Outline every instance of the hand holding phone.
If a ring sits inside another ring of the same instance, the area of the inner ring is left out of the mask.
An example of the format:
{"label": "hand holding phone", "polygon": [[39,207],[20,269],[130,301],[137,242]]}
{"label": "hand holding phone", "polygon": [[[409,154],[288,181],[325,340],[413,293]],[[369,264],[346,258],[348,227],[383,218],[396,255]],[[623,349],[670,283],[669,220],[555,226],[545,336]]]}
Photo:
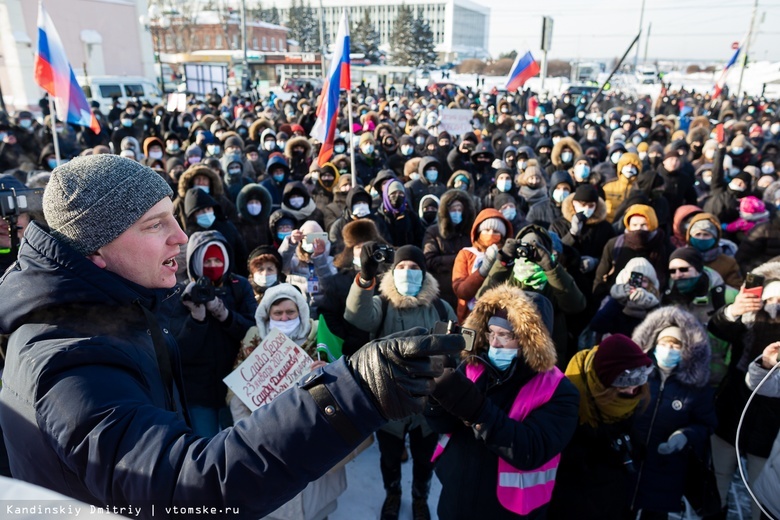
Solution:
{"label": "hand holding phone", "polygon": [[763,292],[763,288],[765,280],[764,276],[758,275],[751,272],[747,274],[746,279],[745,285],[742,292],[749,294],[753,294],[759,298],[761,298]]}

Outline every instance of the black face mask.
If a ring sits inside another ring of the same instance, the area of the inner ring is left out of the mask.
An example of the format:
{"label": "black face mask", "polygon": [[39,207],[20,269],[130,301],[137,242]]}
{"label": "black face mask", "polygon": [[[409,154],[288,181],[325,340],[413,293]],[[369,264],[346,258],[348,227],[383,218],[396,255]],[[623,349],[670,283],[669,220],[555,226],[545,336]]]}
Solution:
{"label": "black face mask", "polygon": [[428,224],[432,224],[435,220],[437,215],[437,211],[424,211],[423,214],[423,218]]}

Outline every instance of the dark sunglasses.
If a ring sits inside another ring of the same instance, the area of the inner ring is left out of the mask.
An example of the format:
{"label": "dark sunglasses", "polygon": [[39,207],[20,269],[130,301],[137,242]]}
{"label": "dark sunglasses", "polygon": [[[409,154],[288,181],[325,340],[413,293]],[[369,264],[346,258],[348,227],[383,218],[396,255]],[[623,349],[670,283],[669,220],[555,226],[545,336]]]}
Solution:
{"label": "dark sunglasses", "polygon": [[685,273],[686,273],[689,271],[690,267],[682,267],[678,268],[669,268],[670,275],[676,272]]}

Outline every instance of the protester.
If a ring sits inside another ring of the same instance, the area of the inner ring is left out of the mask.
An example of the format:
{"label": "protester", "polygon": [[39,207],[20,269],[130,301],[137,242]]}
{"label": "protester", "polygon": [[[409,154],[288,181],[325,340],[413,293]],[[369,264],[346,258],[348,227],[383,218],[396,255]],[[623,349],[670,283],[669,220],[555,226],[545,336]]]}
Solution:
{"label": "protester", "polygon": [[598,346],[580,352],[570,361],[565,374],[580,392],[578,425],[573,438],[562,454],[549,513],[550,518],[622,519],[629,506],[629,475],[637,470],[630,436],[633,417],[646,408],[649,399],[648,376],[652,369],[652,360],[629,338],[620,334],[615,334],[602,341]]}
{"label": "protester", "polygon": [[[174,218],[170,187],[158,174],[139,164],[110,154],[78,158],[56,169],[44,195],[44,212],[49,228],[34,222],[27,228],[18,261],[23,268],[10,271],[0,282],[3,306],[0,330],[10,335],[0,398],[0,419],[14,476],[87,502],[121,507],[153,503],[160,507],[212,504],[216,507],[238,506],[242,517],[257,518],[274,510],[324,473],[388,419],[398,419],[423,410],[424,396],[433,390],[432,378],[442,373],[441,366],[432,366],[428,355],[459,351],[464,345],[461,336],[415,337],[416,329],[409,336],[379,340],[366,350],[322,368],[254,414],[217,434],[210,442],[191,433],[184,403],[179,350],[170,331],[169,318],[160,306],[175,293],[176,254],[187,239]],[[317,437],[318,443],[294,442],[302,435]],[[151,519],[152,510],[145,510],[141,515]]]}
{"label": "protester", "polygon": [[649,314],[639,327],[635,329],[632,339],[653,359],[654,369],[648,378],[650,398],[647,408],[636,417],[631,436],[639,454],[638,472],[632,476],[631,509],[634,514],[641,510],[643,518],[658,518],[669,512],[684,513],[682,498],[685,487],[690,453],[702,460],[709,460],[711,450],[709,439],[717,422],[714,406],[714,390],[709,385],[709,342],[705,327],[692,315],[676,307],[664,307]]}
{"label": "protester", "polygon": [[[416,327],[432,329],[437,322],[456,321],[456,316],[451,306],[439,298],[439,288],[436,279],[426,271],[423,252],[417,246],[407,245],[396,250],[392,262],[378,260],[378,256],[388,254],[384,246],[372,241],[362,246],[360,258],[360,272],[349,290],[344,318],[351,325],[370,333],[375,337],[384,337]],[[421,414],[399,421],[393,421],[382,427],[376,434],[380,452],[380,465],[386,497],[380,515],[383,520],[397,519],[400,511],[402,489],[401,482],[401,455],[405,448],[405,436],[409,433],[410,451],[413,462],[412,501],[413,516],[415,520],[430,519],[427,502],[433,470],[431,460],[438,437],[428,426]],[[392,268],[382,276],[381,281],[376,278],[380,263],[392,263]],[[374,295],[374,285],[378,285],[378,295]]]}
{"label": "protester", "polygon": [[[464,324],[476,332],[474,351],[462,353],[458,369],[448,368],[441,378],[430,409],[425,414],[433,430],[445,435],[436,454],[436,472],[443,485],[437,511],[439,518],[545,518],[560,454],[576,428],[578,398],[573,386],[555,366],[556,354],[549,331],[552,324],[552,305],[541,295],[528,296],[518,288],[505,285],[491,290],[482,296]],[[506,474],[522,476],[543,475],[538,485],[545,488],[542,492],[512,487],[503,479]]]}

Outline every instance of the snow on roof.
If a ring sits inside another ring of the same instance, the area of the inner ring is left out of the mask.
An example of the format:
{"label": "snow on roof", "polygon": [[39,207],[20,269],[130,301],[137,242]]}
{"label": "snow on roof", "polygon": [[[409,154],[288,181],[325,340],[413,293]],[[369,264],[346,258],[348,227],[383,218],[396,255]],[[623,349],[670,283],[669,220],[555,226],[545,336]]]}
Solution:
{"label": "snow on roof", "polygon": [[[200,11],[195,16],[194,23],[200,25],[214,25],[223,23],[221,14],[216,11]],[[291,30],[284,26],[279,25],[257,20],[253,21],[247,21],[247,26],[254,27],[281,30],[289,32]],[[233,13],[229,16],[228,23],[232,24],[236,24],[240,23],[240,17],[237,13]]]}

